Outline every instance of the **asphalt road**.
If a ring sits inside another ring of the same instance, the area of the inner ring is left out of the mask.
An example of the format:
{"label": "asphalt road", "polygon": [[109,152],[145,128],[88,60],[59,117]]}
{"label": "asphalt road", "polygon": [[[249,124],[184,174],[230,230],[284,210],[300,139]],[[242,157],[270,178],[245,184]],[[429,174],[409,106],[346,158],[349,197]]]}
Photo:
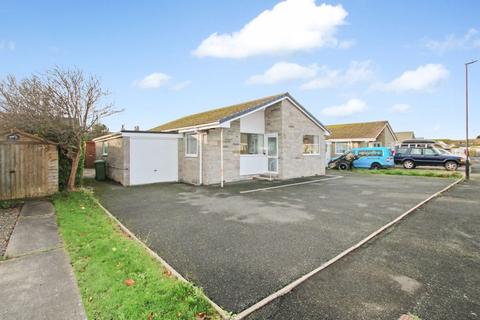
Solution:
{"label": "asphalt road", "polygon": [[196,187],[178,183],[153,185],[125,188],[115,184],[103,183],[96,184],[96,192],[105,206],[130,229],[179,272],[204,290],[209,297],[228,311],[239,312],[322,264],[437,191],[452,183],[452,179],[354,174],[348,174],[343,178],[265,191],[243,194],[239,191],[280,184],[276,182],[252,182],[232,184],[223,189],[216,187]]}
{"label": "asphalt road", "polygon": [[480,181],[476,180],[458,185],[440,197],[433,200],[376,240],[318,274],[295,289],[290,293],[251,315],[248,320],[259,319],[397,319],[403,314],[412,313],[425,320],[444,319],[480,319]]}

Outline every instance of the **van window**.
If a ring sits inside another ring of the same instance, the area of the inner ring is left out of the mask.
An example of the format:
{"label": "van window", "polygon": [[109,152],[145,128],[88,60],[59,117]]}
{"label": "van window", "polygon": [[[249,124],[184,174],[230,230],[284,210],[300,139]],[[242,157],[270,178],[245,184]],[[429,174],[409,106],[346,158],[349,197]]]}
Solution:
{"label": "van window", "polygon": [[412,148],[410,154],[413,155],[422,155],[422,149],[416,148]]}
{"label": "van window", "polygon": [[359,156],[368,156],[372,157],[374,156],[376,157],[383,156],[383,151],[381,150],[359,150],[358,153]]}

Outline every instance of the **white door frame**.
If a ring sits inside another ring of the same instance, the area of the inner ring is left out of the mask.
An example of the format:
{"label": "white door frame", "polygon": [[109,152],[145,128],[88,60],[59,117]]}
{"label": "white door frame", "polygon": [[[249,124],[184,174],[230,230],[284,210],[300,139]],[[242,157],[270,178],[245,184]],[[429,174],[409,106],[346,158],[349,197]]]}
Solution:
{"label": "white door frame", "polygon": [[[279,165],[278,156],[279,151],[278,148],[278,133],[269,133],[265,134],[265,144],[267,159],[267,172],[270,173],[278,174]],[[274,137],[276,142],[276,155],[274,156],[269,155],[268,150],[269,152],[268,145],[268,138],[271,138]],[[277,170],[275,171],[270,171],[269,168],[269,158],[276,159],[276,166]]]}

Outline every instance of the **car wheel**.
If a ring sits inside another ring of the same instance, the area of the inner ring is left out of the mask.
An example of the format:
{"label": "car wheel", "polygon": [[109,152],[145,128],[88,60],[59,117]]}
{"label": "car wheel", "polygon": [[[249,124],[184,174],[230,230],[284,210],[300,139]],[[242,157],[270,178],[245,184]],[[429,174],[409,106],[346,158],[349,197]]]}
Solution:
{"label": "car wheel", "polygon": [[446,170],[451,171],[456,171],[458,167],[458,164],[454,161],[447,161],[445,164],[445,166]]}
{"label": "car wheel", "polygon": [[415,163],[411,160],[405,160],[403,163],[403,167],[406,169],[414,169],[415,167]]}
{"label": "car wheel", "polygon": [[382,168],[382,166],[378,163],[373,163],[370,168],[370,169],[374,170],[378,170]]}
{"label": "car wheel", "polygon": [[348,162],[340,162],[338,165],[338,169],[344,171],[344,170],[348,170],[349,169],[349,165]]}

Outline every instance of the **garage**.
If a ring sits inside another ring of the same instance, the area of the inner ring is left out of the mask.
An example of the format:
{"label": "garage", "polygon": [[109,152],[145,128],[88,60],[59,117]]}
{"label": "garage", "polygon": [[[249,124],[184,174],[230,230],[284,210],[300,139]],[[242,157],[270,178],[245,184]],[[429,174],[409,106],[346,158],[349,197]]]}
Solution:
{"label": "garage", "polygon": [[102,159],[106,161],[106,173],[108,178],[120,183],[125,186],[139,185],[163,182],[171,182],[178,181],[178,141],[183,135],[137,131],[122,131],[117,133],[111,134],[94,139],[96,159]]}

